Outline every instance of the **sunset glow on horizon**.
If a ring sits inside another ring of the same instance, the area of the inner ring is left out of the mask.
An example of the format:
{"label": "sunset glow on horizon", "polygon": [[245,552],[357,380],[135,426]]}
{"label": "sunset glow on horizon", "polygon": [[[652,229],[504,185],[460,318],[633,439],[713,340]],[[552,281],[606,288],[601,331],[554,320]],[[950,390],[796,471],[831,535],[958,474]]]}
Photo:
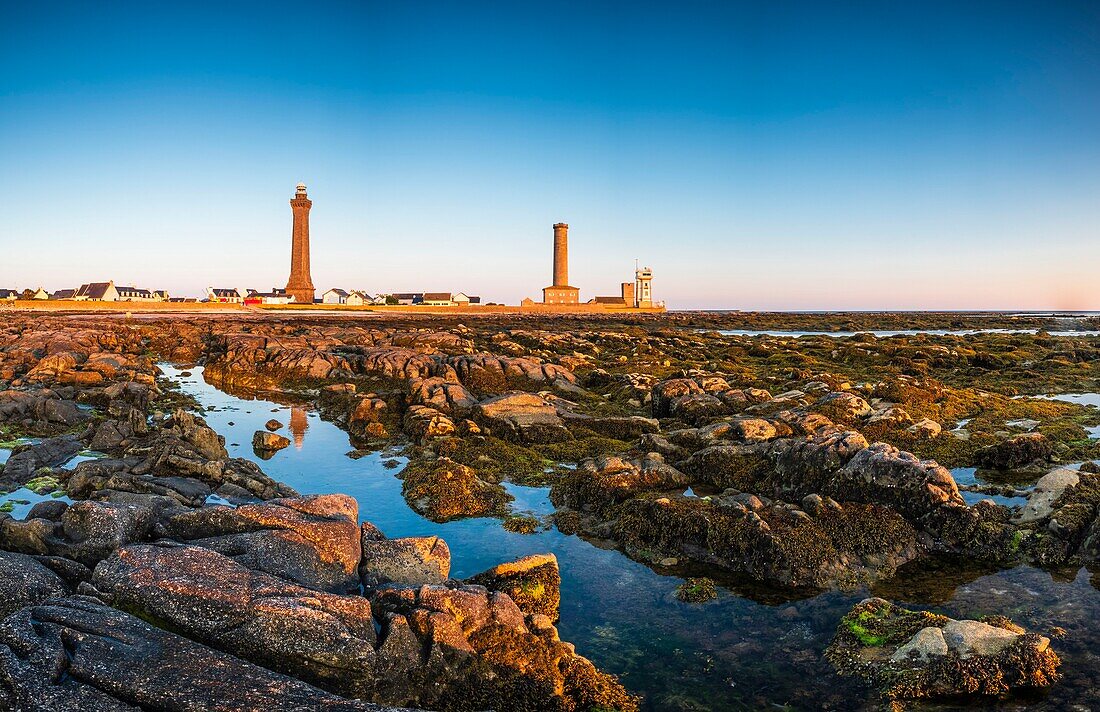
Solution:
{"label": "sunset glow on horizon", "polygon": [[636,260],[654,268],[654,294],[672,309],[1100,309],[1100,130],[1100,7],[1093,3],[928,3],[915,6],[723,3],[677,5],[561,3],[532,7],[370,2],[303,14],[297,4],[188,5],[185,9],[142,4],[8,4],[0,37],[0,172],[8,208],[0,242],[19,258],[0,262],[0,287],[61,289],[103,279],[198,297],[208,285],[267,289],[287,283],[291,196],[299,180],[310,186],[313,278],[319,291],[338,286],[378,292],[452,290],[506,303],[538,297],[550,278],[551,225],[570,223],[570,277],[584,298],[613,293],[632,276]]}

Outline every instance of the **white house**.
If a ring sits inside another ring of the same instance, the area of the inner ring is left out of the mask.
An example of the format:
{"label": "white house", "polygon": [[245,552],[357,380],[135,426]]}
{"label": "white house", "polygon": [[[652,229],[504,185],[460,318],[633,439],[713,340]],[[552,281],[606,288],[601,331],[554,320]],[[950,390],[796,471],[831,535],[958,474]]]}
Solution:
{"label": "white house", "polygon": [[118,293],[119,301],[153,301],[153,294],[150,290],[138,288],[131,286],[120,286],[115,288]]}
{"label": "white house", "polygon": [[76,292],[73,299],[83,301],[119,301],[119,295],[113,281],[102,283],[91,283],[83,284]]}
{"label": "white house", "polygon": [[345,303],[350,306],[360,306],[369,305],[374,303],[374,297],[363,291],[355,290],[349,292],[346,298]]}
{"label": "white house", "polygon": [[284,305],[292,303],[295,300],[283,290],[273,290],[272,292],[262,293],[254,290],[250,290],[248,295],[244,300],[244,304],[249,305],[263,304]]}
{"label": "white house", "polygon": [[425,306],[453,306],[451,295],[451,293],[424,293],[422,304]]}
{"label": "white house", "polygon": [[478,296],[471,296],[464,293],[458,293],[451,295],[451,302],[457,306],[461,306],[480,305],[482,299]]}
{"label": "white house", "polygon": [[239,289],[227,288],[219,288],[207,287],[207,301],[211,302],[226,303],[243,303],[244,296]]}
{"label": "white house", "polygon": [[322,294],[322,303],[335,305],[346,304],[348,300],[349,293],[343,289],[332,288]]}
{"label": "white house", "polygon": [[33,292],[32,299],[39,300],[48,300],[50,296],[48,292],[40,287]]}

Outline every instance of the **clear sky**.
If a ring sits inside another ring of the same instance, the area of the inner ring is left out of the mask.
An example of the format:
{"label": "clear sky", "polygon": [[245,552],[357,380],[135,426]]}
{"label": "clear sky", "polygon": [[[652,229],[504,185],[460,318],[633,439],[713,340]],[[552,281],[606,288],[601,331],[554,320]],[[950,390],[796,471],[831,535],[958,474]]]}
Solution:
{"label": "clear sky", "polygon": [[314,284],[372,291],[462,291],[513,304],[550,283],[552,223],[570,222],[570,280],[586,298],[615,293],[639,261],[654,268],[654,293],[674,308],[1100,308],[1100,2],[633,2],[77,3],[0,1],[0,167],[5,215],[0,224],[0,287],[66,287],[104,279],[197,296],[207,285],[266,288],[284,285],[289,272],[290,199],[299,180],[310,187]]}

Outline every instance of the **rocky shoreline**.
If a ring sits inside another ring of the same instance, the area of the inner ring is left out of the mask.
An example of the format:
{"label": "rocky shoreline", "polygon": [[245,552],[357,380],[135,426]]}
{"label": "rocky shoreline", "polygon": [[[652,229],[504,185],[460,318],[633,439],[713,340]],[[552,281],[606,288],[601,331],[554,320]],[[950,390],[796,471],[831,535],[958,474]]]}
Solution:
{"label": "rocky shoreline", "polygon": [[[467,325],[443,318],[344,319],[315,317],[125,320],[88,316],[18,316],[0,328],[0,438],[15,445],[0,475],[5,492],[28,487],[66,497],[37,503],[23,519],[0,514],[0,552],[6,588],[0,626],[0,702],[13,709],[259,709],[339,709],[636,709],[639,700],[557,636],[561,578],[554,556],[530,556],[460,580],[450,578],[450,550],[440,537],[388,538],[370,523],[370,505],[340,494],[300,496],[249,460],[234,458],[185,397],[158,377],[157,361],[204,365],[205,379],[225,390],[275,390],[307,401],[366,450],[398,446],[411,462],[399,475],[408,506],[433,521],[490,516],[516,532],[546,525],[603,542],[660,571],[685,564],[784,590],[856,589],[891,581],[908,567],[951,555],[992,567],[1092,565],[1100,555],[1100,468],[1063,466],[1100,457],[1087,429],[1100,425],[1095,409],[1017,395],[1095,387],[1100,340],[1039,334],[897,337],[727,337],[698,330],[736,317],[700,314],[630,318],[489,317]],[[922,658],[921,683],[899,685],[891,672],[853,672],[851,628],[841,627],[828,658],[892,699],[950,695],[998,695],[1054,683],[1059,659],[1048,641],[1035,654],[1005,656],[952,678],[936,656]],[[1024,503],[1017,507],[966,497],[992,485],[959,485],[946,466],[981,468],[991,480],[1037,480],[1011,488]],[[514,513],[504,482],[548,484],[556,511],[549,523]],[[854,639],[884,656],[887,643],[901,648],[926,627]],[[289,445],[283,436],[257,430],[257,453]],[[694,578],[683,600],[708,600],[714,583]],[[83,451],[96,455],[66,468]]]}

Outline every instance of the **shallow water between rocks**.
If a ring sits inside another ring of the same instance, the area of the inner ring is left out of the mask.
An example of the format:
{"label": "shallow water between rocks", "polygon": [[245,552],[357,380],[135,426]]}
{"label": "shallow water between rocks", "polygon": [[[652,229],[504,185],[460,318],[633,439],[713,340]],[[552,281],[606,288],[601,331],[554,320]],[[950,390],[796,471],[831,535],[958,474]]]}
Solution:
{"label": "shallow water between rocks", "polygon": [[[793,331],[771,330],[728,329],[716,331],[722,336],[763,336],[795,338],[805,336],[851,337],[860,334],[870,334],[878,338],[925,335],[936,336],[961,336],[983,334],[1036,334],[1038,329],[926,329],[892,330],[834,331]],[[1080,331],[1047,331],[1047,335],[1074,337],[1100,336],[1100,330],[1082,330]],[[710,331],[708,328],[701,331]]]}
{"label": "shallow water between rocks", "polygon": [[[822,656],[839,620],[852,604],[872,594],[912,608],[928,608],[959,618],[1001,613],[1039,632],[1061,625],[1068,635],[1053,645],[1062,656],[1064,680],[1047,692],[1013,699],[924,704],[911,709],[930,710],[969,709],[1083,710],[1100,708],[1100,594],[1086,569],[1054,573],[1023,566],[1000,572],[978,569],[959,562],[939,562],[907,571],[870,590],[795,593],[765,589],[706,570],[670,569],[655,571],[609,548],[549,529],[529,536],[505,531],[498,520],[481,518],[435,524],[407,507],[397,476],[405,461],[376,452],[353,460],[348,435],[307,406],[275,401],[276,395],[229,395],[204,382],[202,368],[190,368],[188,377],[179,369],[162,364],[163,373],[204,406],[207,423],[225,437],[230,455],[254,460],[270,475],[304,493],[342,492],[358,499],[361,519],[372,521],[389,537],[438,535],[446,539],[452,554],[452,577],[467,577],[498,563],[533,553],[552,552],[558,557],[562,578],[560,635],[601,668],[618,675],[629,689],[644,696],[646,710],[878,710],[875,696],[851,681],[837,677]],[[709,575],[720,582],[720,598],[705,604],[681,604],[674,591],[687,575]],[[274,417],[293,443],[265,461],[251,451],[252,434]],[[553,511],[547,489],[507,485],[515,511],[544,515]]]}

